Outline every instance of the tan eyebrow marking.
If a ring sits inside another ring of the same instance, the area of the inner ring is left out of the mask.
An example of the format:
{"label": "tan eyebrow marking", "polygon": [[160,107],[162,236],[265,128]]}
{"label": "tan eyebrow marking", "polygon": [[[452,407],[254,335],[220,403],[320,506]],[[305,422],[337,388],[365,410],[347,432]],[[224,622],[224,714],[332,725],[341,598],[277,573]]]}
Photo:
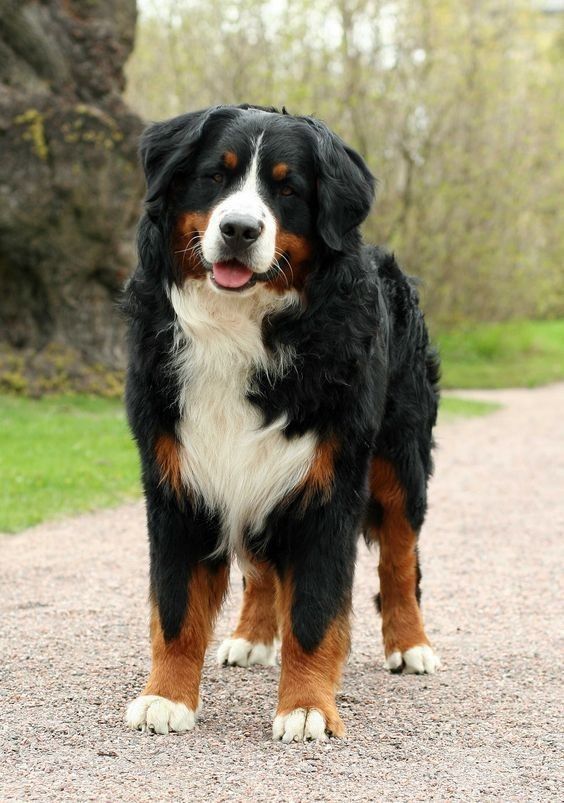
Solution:
{"label": "tan eyebrow marking", "polygon": [[238,158],[236,153],[232,151],[226,151],[223,156],[223,161],[226,167],[230,169],[236,169],[238,162]]}
{"label": "tan eyebrow marking", "polygon": [[272,176],[275,181],[280,181],[286,178],[289,172],[289,168],[287,164],[282,162],[275,165],[272,171]]}

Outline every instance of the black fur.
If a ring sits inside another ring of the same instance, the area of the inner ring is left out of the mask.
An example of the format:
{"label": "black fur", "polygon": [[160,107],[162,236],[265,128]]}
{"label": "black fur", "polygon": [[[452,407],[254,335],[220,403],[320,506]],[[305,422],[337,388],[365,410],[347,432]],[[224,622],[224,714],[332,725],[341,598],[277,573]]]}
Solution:
{"label": "black fur", "polygon": [[337,438],[334,486],[329,500],[317,494],[306,506],[301,495],[272,510],[264,532],[247,536],[247,549],[266,557],[282,576],[290,571],[294,582],[293,628],[304,649],[313,650],[322,639],[329,623],[349,605],[358,534],[364,521],[377,526],[382,516],[379,501],[370,497],[367,478],[371,458],[378,455],[392,463],[406,494],[408,519],[418,532],[426,510],[426,484],[431,471],[432,430],[437,412],[438,362],[430,346],[415,290],[392,256],[379,248],[363,245],[357,228],[369,212],[375,183],[363,160],[319,121],[248,107],[216,107],[152,126],[142,138],[141,157],[147,180],[146,210],[138,229],[139,264],[125,291],[124,305],[129,319],[129,361],[126,398],[129,420],[140,451],[151,547],[151,587],[166,638],[177,635],[187,606],[190,571],[197,561],[208,560],[216,545],[220,527],[217,513],[194,510],[188,494],[179,499],[162,480],[155,462],[154,445],[159,434],[174,436],[179,414],[179,383],[170,366],[174,312],[164,289],[175,281],[170,237],[176,216],[184,210],[210,210],[221,195],[205,179],[205,172],[213,169],[212,156],[224,141],[243,142],[242,132],[268,129],[276,159],[291,160],[300,165],[296,196],[290,201],[268,196],[274,213],[287,230],[308,238],[313,244],[314,253],[304,287],[305,307],[273,316],[264,322],[264,340],[272,350],[291,345],[297,355],[294,368],[278,379],[257,373],[249,400],[262,411],[265,425],[285,414],[287,439],[315,431],[321,440]]}

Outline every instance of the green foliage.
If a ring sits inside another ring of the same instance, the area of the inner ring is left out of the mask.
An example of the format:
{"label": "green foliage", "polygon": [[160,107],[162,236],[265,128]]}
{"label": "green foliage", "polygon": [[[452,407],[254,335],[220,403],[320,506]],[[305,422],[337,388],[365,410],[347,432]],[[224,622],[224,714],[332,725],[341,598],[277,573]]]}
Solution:
{"label": "green foliage", "polygon": [[443,366],[442,372],[443,376],[442,385],[447,388],[481,388],[532,387],[553,381],[564,380],[564,320],[551,321],[526,321],[484,325],[440,334],[437,338]]}
{"label": "green foliage", "polygon": [[544,17],[529,0],[343,0],[284,0],[275,4],[267,0],[146,0],[138,27],[137,44],[128,68],[128,100],[148,119],[158,119],[211,104],[249,102],[287,107],[294,113],[317,114],[361,151],[380,180],[378,203],[365,228],[368,238],[393,248],[408,271],[423,279],[422,296],[429,319],[437,326],[459,326],[469,321],[533,317],[558,317],[564,313],[564,228],[558,223],[564,179],[564,116],[556,111],[563,107],[564,50],[557,17]]}
{"label": "green foliage", "polygon": [[37,400],[0,396],[0,429],[2,433],[2,448],[0,452],[0,532],[14,532],[53,517],[114,505],[139,495],[139,471],[137,453],[127,428],[122,403],[106,399],[75,396],[46,398]]}

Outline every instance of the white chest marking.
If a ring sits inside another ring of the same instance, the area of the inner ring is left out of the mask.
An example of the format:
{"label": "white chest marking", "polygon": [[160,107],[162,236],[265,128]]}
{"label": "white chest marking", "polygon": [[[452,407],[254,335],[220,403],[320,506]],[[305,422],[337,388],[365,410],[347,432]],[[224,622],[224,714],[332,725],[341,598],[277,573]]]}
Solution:
{"label": "white chest marking", "polygon": [[261,324],[266,313],[297,301],[294,296],[279,297],[261,288],[251,296],[231,298],[214,292],[206,282],[188,282],[182,290],[172,288],[171,299],[178,321],[176,353],[174,357],[182,388],[181,413],[178,435],[182,445],[181,469],[183,481],[207,509],[219,511],[223,524],[222,540],[217,553],[234,552],[242,556],[241,539],[247,527],[253,532],[260,532],[269,513],[307,474],[315,454],[317,440],[313,433],[289,440],[283,435],[284,419],[279,419],[264,429],[260,411],[245,398],[253,371],[257,367],[266,368],[273,376],[289,369],[291,354],[269,356],[262,343]]}

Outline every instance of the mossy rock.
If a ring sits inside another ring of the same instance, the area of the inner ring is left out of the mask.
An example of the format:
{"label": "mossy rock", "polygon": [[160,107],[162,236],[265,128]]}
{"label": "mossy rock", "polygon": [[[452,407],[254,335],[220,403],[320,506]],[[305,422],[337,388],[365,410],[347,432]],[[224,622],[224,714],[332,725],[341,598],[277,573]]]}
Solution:
{"label": "mossy rock", "polygon": [[99,362],[93,363],[86,361],[80,353],[62,344],[52,343],[39,353],[31,351],[18,352],[7,348],[0,349],[0,392],[36,398],[65,393],[83,393],[96,395],[108,398],[119,398],[123,396],[124,386],[124,370],[115,369]]}

